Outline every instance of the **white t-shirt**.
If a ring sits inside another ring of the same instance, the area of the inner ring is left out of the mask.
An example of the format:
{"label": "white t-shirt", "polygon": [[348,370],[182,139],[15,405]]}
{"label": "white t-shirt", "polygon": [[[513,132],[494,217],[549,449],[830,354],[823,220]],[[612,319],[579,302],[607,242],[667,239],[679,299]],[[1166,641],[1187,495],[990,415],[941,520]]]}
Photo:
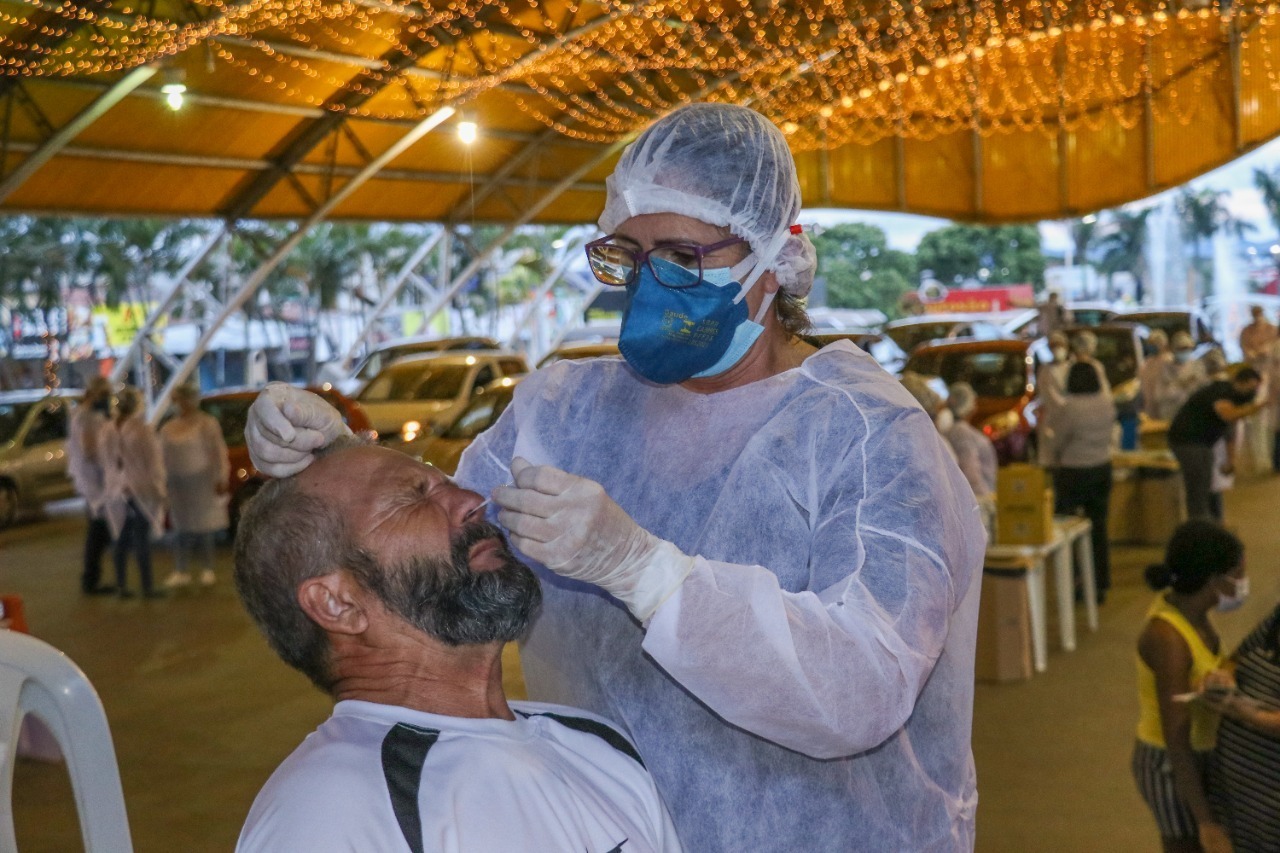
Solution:
{"label": "white t-shirt", "polygon": [[273,853],[347,851],[354,853],[508,853],[512,851],[584,853],[641,853],[680,850],[675,831],[654,784],[631,743],[612,724],[580,710],[542,703],[510,702],[516,721],[448,717],[363,701],[347,700],[280,765],[256,798],[236,847],[240,853]]}

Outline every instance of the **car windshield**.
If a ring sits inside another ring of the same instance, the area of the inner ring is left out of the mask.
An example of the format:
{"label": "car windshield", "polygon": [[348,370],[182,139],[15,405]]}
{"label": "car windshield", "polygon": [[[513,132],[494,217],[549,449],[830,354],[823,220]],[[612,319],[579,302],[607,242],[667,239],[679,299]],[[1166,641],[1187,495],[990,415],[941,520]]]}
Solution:
{"label": "car windshield", "polygon": [[1111,312],[1105,309],[1074,309],[1072,313],[1074,321],[1077,325],[1090,326],[1097,326],[1107,321]]}
{"label": "car windshield", "polygon": [[200,401],[201,409],[214,417],[219,423],[225,443],[230,447],[239,447],[245,444],[244,431],[247,421],[248,412],[254,398],[247,396],[243,397],[207,398]]}
{"label": "car windshield", "polygon": [[1137,375],[1137,364],[1135,346],[1132,332],[1127,330],[1113,331],[1094,329],[1093,331],[1097,339],[1097,347],[1095,358],[1102,364],[1109,383],[1114,386],[1133,380]]}
{"label": "car windshield", "polygon": [[368,380],[376,376],[382,369],[396,360],[405,356],[439,351],[442,347],[441,342],[422,342],[390,347],[371,352],[355,373],[357,377],[364,380]]}
{"label": "car windshield", "polygon": [[463,412],[443,434],[444,438],[469,440],[473,439],[487,428],[506,408],[512,397],[512,389],[505,389],[475,397]]}
{"label": "car windshield", "polygon": [[918,345],[929,341],[947,338],[956,324],[952,321],[936,322],[913,323],[886,329],[885,333],[901,348],[906,352],[910,352]]}
{"label": "car windshield", "polygon": [[30,411],[36,402],[25,402],[23,403],[0,403],[0,442],[6,442],[13,439]]}
{"label": "car windshield", "polygon": [[380,403],[385,402],[403,402],[419,400],[452,400],[457,398],[463,387],[470,368],[464,365],[435,366],[428,364],[414,363],[390,367],[377,376],[359,396],[360,402]]}
{"label": "car windshield", "polygon": [[979,352],[934,352],[912,357],[907,364],[905,370],[941,378],[947,385],[957,382],[968,382],[980,397],[1021,397],[1025,392],[1027,383],[1024,353],[1015,351],[1003,352]]}
{"label": "car windshield", "polygon": [[1146,326],[1152,330],[1162,330],[1171,339],[1176,332],[1190,332],[1189,315],[1176,313],[1160,314],[1137,314],[1125,315],[1119,318],[1126,322],[1138,323]]}

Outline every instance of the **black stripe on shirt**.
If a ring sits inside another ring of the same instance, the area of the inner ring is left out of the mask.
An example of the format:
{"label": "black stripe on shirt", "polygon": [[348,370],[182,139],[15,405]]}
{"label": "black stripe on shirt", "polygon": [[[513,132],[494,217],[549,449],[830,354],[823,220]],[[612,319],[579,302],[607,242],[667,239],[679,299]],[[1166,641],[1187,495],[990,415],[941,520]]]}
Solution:
{"label": "black stripe on shirt", "polygon": [[625,737],[610,726],[595,720],[587,718],[575,717],[546,712],[533,714],[522,712],[517,712],[527,718],[535,716],[548,717],[571,729],[596,736],[603,740],[615,749],[635,760],[644,769],[645,764],[637,751]]}
{"label": "black stripe on shirt", "polygon": [[381,758],[384,775],[394,813],[405,840],[413,853],[424,853],[423,832],[418,798],[423,768],[427,754],[440,735],[438,730],[422,728],[399,722],[389,730],[382,743]]}

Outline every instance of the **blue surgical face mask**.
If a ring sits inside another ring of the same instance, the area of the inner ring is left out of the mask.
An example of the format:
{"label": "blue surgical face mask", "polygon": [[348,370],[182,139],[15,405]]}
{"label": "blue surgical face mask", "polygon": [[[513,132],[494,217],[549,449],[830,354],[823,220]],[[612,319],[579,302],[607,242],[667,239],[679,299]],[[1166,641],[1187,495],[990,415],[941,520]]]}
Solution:
{"label": "blue surgical face mask", "polygon": [[636,278],[627,287],[631,299],[623,317],[619,347],[628,364],[645,378],[659,384],[675,384],[692,378],[714,376],[727,370],[742,359],[763,331],[763,325],[749,320],[745,298],[738,298],[743,292],[734,277],[734,268],[705,270],[700,282],[696,273],[655,257],[649,262],[662,267],[664,278],[672,281],[682,279],[691,282],[689,287],[671,288],[658,282],[648,264],[642,265]]}
{"label": "blue surgical face mask", "polygon": [[1250,592],[1248,576],[1235,579],[1227,578],[1233,582],[1233,594],[1229,595],[1219,592],[1215,609],[1220,612],[1229,612],[1240,608],[1246,601]]}

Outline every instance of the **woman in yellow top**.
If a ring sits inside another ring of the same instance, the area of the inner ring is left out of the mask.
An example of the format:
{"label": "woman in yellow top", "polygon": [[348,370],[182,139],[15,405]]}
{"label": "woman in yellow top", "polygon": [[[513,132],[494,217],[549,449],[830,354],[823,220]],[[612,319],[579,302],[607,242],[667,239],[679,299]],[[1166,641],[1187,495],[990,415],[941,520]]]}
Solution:
{"label": "woman in yellow top", "polygon": [[1161,592],[1151,606],[1138,645],[1138,679],[1140,714],[1132,767],[1140,792],[1155,816],[1166,853],[1229,853],[1232,847],[1225,828],[1215,819],[1205,792],[1205,768],[1215,740],[1217,716],[1205,706],[1184,701],[1222,661],[1219,638],[1208,618],[1209,611],[1236,609],[1247,593],[1243,544],[1235,535],[1209,520],[1195,519],[1180,525],[1168,544],[1164,564],[1150,567],[1145,575],[1149,586]]}

